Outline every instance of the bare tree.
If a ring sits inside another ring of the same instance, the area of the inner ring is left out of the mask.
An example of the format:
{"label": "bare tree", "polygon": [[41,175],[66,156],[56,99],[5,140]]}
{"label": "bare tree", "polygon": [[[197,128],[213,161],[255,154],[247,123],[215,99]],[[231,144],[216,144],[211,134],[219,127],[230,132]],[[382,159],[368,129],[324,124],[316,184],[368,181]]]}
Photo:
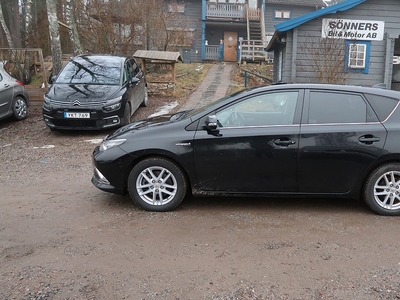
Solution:
{"label": "bare tree", "polygon": [[85,8],[85,14],[80,17],[80,24],[79,31],[81,39],[87,50],[105,53],[117,53],[126,54],[134,50],[135,46],[141,45],[139,37],[141,30],[138,20],[137,1],[120,0],[122,1],[112,0],[107,1],[101,0],[93,0],[88,2]]}
{"label": "bare tree", "polygon": [[345,62],[345,44],[343,40],[338,39],[324,38],[316,36],[306,36],[305,41],[299,48],[300,50],[299,59],[296,63],[298,67],[299,71],[312,73],[314,75],[310,77],[310,81],[316,81],[320,83],[343,84],[345,83],[349,75],[344,72]]}
{"label": "bare tree", "polygon": [[57,4],[56,0],[46,0],[47,13],[48,17],[49,25],[50,40],[51,44],[52,60],[52,74],[57,76],[62,67],[62,54],[59,29],[57,13]]}
{"label": "bare tree", "polygon": [[184,5],[179,3],[176,1],[170,1],[167,3],[162,0],[148,0],[144,1],[143,1],[141,5],[143,7],[145,19],[143,21],[143,27],[145,30],[147,44],[147,48],[155,47],[159,50],[171,50],[179,45],[191,46],[194,41],[193,33],[187,29],[188,19],[184,16],[183,11]]}
{"label": "bare tree", "polygon": [[174,1],[152,0],[92,0],[87,2],[85,9],[86,14],[80,16],[80,21],[79,32],[83,43],[91,50],[96,49],[97,52],[126,54],[131,53],[137,49],[148,49],[169,50],[176,49],[178,45],[191,46],[194,41],[194,32],[187,29],[187,19],[181,9],[184,5]]}

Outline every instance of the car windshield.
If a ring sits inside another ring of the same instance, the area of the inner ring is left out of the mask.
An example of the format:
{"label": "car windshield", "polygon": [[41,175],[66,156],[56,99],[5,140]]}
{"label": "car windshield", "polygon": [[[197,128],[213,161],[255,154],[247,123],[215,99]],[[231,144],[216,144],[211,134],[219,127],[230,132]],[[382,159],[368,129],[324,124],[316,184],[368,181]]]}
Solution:
{"label": "car windshield", "polygon": [[66,65],[57,78],[56,83],[79,84],[119,85],[121,77],[121,64],[120,60],[99,58],[98,59],[91,57],[79,57],[79,58],[72,60]]}

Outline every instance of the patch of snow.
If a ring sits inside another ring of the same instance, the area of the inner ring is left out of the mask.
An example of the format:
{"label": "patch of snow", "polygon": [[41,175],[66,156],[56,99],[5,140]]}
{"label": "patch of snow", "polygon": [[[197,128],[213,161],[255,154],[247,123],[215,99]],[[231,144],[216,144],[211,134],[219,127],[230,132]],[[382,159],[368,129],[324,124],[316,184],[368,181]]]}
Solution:
{"label": "patch of snow", "polygon": [[104,140],[102,139],[91,139],[87,140],[84,140],[84,142],[87,142],[93,144],[99,144]]}
{"label": "patch of snow", "polygon": [[178,101],[175,101],[175,102],[167,104],[167,105],[160,108],[154,113],[149,116],[149,118],[152,117],[158,116],[160,115],[167,114],[174,108],[179,105]]}
{"label": "patch of snow", "polygon": [[40,147],[33,147],[33,149],[50,149],[55,148],[55,145],[44,145]]}

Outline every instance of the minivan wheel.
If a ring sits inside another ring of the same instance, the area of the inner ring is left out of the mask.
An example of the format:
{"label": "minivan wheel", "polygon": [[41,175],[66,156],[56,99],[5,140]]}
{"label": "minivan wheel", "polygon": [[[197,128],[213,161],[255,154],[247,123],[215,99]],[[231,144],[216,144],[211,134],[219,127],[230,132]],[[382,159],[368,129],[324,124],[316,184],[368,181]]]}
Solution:
{"label": "minivan wheel", "polygon": [[143,107],[147,107],[148,105],[149,100],[148,97],[148,90],[146,86],[144,88],[144,97],[142,102],[140,106]]}
{"label": "minivan wheel", "polygon": [[131,111],[129,103],[126,103],[124,111],[124,119],[122,125],[128,125],[130,123],[131,117]]}
{"label": "minivan wheel", "polygon": [[12,107],[14,118],[18,120],[22,120],[26,118],[27,114],[27,103],[25,99],[21,97],[17,96],[17,97],[13,99],[12,106]]}
{"label": "minivan wheel", "polygon": [[366,182],[364,192],[364,198],[367,205],[375,212],[381,215],[394,216],[400,215],[400,163],[388,163],[377,168],[371,173]]}
{"label": "minivan wheel", "polygon": [[149,211],[170,211],[177,207],[185,197],[187,189],[187,181],[184,174],[176,164],[169,160],[158,157],[144,159],[132,169],[128,179],[128,191],[133,201],[142,208]]}

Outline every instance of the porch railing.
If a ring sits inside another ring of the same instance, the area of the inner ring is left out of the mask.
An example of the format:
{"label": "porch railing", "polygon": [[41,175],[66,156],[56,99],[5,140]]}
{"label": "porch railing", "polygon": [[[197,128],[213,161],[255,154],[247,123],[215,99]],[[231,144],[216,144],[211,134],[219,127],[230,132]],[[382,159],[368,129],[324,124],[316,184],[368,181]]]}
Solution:
{"label": "porch railing", "polygon": [[219,45],[207,45],[205,48],[205,59],[208,60],[217,60],[219,59],[218,54],[219,49]]}
{"label": "porch railing", "polygon": [[262,41],[258,40],[244,40],[240,42],[240,57],[239,61],[247,60],[256,61],[265,61],[267,60],[266,56],[266,52],[264,51],[264,47],[266,46]]}
{"label": "porch railing", "polygon": [[221,18],[240,19],[244,19],[245,17],[245,9],[244,4],[238,3],[213,3],[207,2],[206,17],[209,18]]}
{"label": "porch railing", "polygon": [[248,12],[247,10],[247,14],[248,20],[254,21],[252,20],[260,20],[261,16],[261,10],[257,8],[247,8]]}

